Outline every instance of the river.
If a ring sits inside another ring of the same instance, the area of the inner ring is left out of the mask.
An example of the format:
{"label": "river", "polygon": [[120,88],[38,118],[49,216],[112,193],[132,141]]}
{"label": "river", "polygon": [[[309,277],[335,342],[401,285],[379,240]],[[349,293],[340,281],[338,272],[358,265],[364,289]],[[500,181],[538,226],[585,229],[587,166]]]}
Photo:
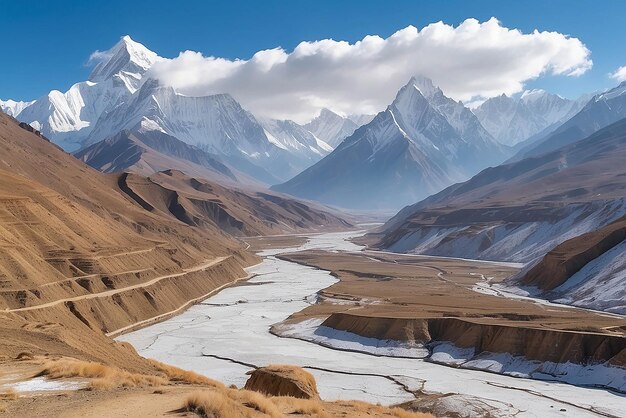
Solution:
{"label": "river", "polygon": [[277,337],[269,332],[271,326],[283,320],[314,302],[316,293],[338,281],[329,272],[278,259],[275,254],[310,249],[322,249],[330,251],[357,251],[362,248],[348,241],[359,232],[314,234],[305,245],[293,248],[274,249],[261,252],[263,262],[247,270],[254,275],[246,284],[226,289],[170,319],[121,336],[117,338],[132,344],[141,355],[152,358],[203,374],[228,384],[243,386],[247,378],[246,373],[256,366],[271,364],[292,364],[305,367],[315,376],[321,396],[327,400],[354,399],[389,405],[415,399],[410,392],[419,389],[429,392],[453,394],[443,401],[447,409],[465,411],[477,417],[496,409],[494,416],[541,417],[625,416],[626,412],[626,397],[609,391],[551,382],[512,377],[479,371],[453,368],[415,359],[386,357],[333,349],[297,339]]}

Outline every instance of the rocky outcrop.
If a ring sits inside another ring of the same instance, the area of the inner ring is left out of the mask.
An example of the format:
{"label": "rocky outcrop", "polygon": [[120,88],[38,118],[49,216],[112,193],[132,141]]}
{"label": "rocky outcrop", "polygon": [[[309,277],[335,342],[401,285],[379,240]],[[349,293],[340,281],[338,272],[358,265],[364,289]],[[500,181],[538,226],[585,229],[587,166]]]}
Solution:
{"label": "rocky outcrop", "polygon": [[498,353],[508,353],[515,356],[523,356],[530,360],[545,361],[561,363],[593,364],[607,362],[613,365],[626,367],[626,340],[623,336],[575,331],[569,331],[486,324],[459,318],[428,318],[416,319],[360,316],[348,313],[334,313],[324,321],[322,325],[362,336],[384,340],[388,339],[426,344],[444,341],[450,342],[460,348],[474,348],[476,355],[483,352]]}
{"label": "rocky outcrop", "polygon": [[281,365],[271,365],[259,368],[249,373],[250,377],[245,385],[244,389],[255,391],[274,396],[287,396],[306,399],[319,399],[319,395],[314,377],[303,369],[295,366]]}

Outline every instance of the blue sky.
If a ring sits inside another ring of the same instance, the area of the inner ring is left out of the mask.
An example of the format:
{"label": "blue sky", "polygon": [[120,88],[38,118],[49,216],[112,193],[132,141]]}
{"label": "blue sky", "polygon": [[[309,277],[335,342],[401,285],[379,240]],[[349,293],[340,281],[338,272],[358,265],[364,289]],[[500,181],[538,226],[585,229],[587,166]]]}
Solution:
{"label": "blue sky", "polygon": [[163,56],[172,57],[187,49],[226,58],[250,58],[256,51],[280,46],[289,51],[302,41],[329,38],[353,42],[370,33],[385,37],[409,25],[420,27],[440,20],[455,26],[470,16],[483,22],[493,16],[500,20],[503,26],[529,32],[535,29],[555,31],[579,38],[592,52],[593,68],[581,77],[545,76],[526,84],[530,88],[542,88],[569,97],[617,84],[606,75],[626,63],[626,1],[400,1],[266,1],[142,1],[14,1],[0,0],[0,25],[4,37],[2,51],[2,76],[0,80],[0,98],[24,100],[37,98],[52,89],[66,90],[72,83],[86,79],[90,69],[84,65],[92,51],[109,49],[125,33]]}

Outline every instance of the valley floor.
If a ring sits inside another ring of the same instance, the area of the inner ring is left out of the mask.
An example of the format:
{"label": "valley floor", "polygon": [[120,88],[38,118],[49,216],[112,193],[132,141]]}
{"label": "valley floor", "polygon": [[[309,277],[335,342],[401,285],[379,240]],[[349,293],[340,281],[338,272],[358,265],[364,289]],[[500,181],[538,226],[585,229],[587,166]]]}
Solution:
{"label": "valley floor", "polygon": [[[323,400],[358,399],[386,404],[411,403],[412,408],[433,410],[437,414],[458,413],[462,416],[619,416],[626,408],[626,399],[622,393],[554,382],[556,375],[533,375],[544,380],[516,378],[528,372],[528,366],[508,376],[492,372],[504,372],[501,358],[475,363],[473,368],[487,368],[487,371],[448,367],[434,362],[462,365],[473,358],[459,362],[459,348],[478,338],[495,352],[523,348],[536,369],[555,360],[560,361],[577,356],[566,349],[552,350],[555,344],[574,338],[591,347],[623,344],[626,321],[621,317],[483,294],[474,290],[476,283],[486,278],[495,283],[517,270],[512,265],[430,257],[415,257],[362,251],[361,247],[349,241],[357,232],[312,235],[304,245],[301,239],[269,238],[251,243],[251,248],[262,248],[263,263],[248,269],[253,276],[248,282],[224,290],[171,319],[121,336],[119,340],[130,342],[142,355],[195,371],[230,384],[242,386],[246,379],[245,373],[256,367],[274,363],[299,365],[314,374]],[[594,381],[592,376],[578,374],[578,384],[596,384],[624,389],[624,360],[614,355],[605,365],[618,375],[611,381]],[[450,348],[440,343],[437,358],[428,358],[434,346],[419,342],[425,336],[444,342],[456,341]],[[269,249],[272,239],[288,248]],[[508,366],[516,364],[508,359]]]}

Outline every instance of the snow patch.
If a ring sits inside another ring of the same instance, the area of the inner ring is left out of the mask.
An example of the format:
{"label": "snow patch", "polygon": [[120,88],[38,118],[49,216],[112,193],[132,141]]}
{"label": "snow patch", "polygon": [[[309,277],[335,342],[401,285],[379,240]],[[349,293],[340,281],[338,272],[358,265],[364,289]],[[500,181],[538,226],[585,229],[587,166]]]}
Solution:
{"label": "snow patch", "polygon": [[18,382],[3,384],[3,389],[12,389],[18,392],[34,392],[78,390],[84,388],[85,384],[82,382],[67,380],[52,380],[41,377],[34,377],[36,378]]}
{"label": "snow patch", "polygon": [[508,353],[495,353],[485,352],[475,355],[473,348],[461,348],[449,342],[437,342],[432,344],[433,353],[429,361],[470,369],[481,370],[518,377],[561,382],[576,385],[606,387],[622,392],[626,392],[626,369],[606,363],[583,365],[569,362],[563,363],[545,362],[528,359],[522,356],[515,356]]}
{"label": "snow patch", "polygon": [[282,336],[302,339],[316,343],[328,347],[349,351],[355,351],[380,356],[412,358],[424,358],[428,356],[429,352],[422,344],[412,344],[404,341],[390,340],[383,340],[365,337],[349,332],[335,329],[330,327],[322,326],[323,319],[315,318],[296,323],[288,324],[283,324],[277,327],[277,332]]}

